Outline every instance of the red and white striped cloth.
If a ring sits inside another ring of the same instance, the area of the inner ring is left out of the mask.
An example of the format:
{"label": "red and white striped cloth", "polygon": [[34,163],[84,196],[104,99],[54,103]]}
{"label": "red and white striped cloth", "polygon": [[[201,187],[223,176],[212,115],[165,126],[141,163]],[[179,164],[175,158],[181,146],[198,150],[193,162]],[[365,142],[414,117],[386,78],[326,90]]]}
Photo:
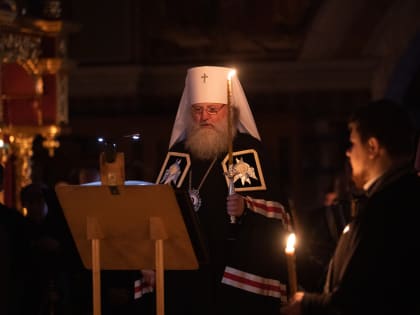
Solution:
{"label": "red and white striped cloth", "polygon": [[153,292],[153,287],[146,283],[141,280],[143,279],[139,279],[134,281],[134,299],[138,299],[142,297],[145,294]]}
{"label": "red and white striped cloth", "polygon": [[222,283],[256,294],[278,298],[283,302],[287,302],[287,289],[286,285],[275,279],[266,278],[253,274],[249,273],[227,266],[225,269],[224,274],[222,279]]}
{"label": "red and white striped cloth", "polygon": [[290,215],[286,211],[284,207],[281,203],[274,201],[269,201],[262,199],[255,199],[249,196],[245,196],[246,207],[249,209],[266,217],[271,218],[280,219],[290,232],[292,229]]}

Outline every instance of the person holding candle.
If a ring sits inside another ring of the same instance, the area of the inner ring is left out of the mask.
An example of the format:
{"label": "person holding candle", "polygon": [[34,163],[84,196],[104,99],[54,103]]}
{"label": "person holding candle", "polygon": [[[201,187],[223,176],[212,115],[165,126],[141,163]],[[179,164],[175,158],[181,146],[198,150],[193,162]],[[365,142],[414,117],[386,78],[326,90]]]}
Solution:
{"label": "person holding candle", "polygon": [[287,267],[282,244],[291,226],[291,219],[288,213],[286,193],[282,192],[280,183],[272,175],[251,110],[237,75],[229,67],[201,66],[189,69],[170,140],[168,153],[156,182],[165,184],[173,169],[179,174],[170,184],[176,187],[188,190],[209,249],[209,263],[201,266],[199,270],[187,271],[167,271],[165,277],[165,308],[168,314],[277,314],[280,306],[287,298]]}
{"label": "person holding candle", "polygon": [[420,208],[420,179],[417,175],[413,166],[414,144],[414,134],[410,119],[402,107],[389,100],[377,100],[356,110],[349,120],[350,146],[346,151],[352,170],[354,184],[365,191],[365,197],[360,201],[357,213],[343,231],[330,262],[323,293],[297,292],[293,297],[290,304],[281,308],[280,315],[343,314],[420,314],[420,303],[418,299],[418,291],[414,288],[420,281],[420,268],[417,215]]}
{"label": "person holding candle", "polygon": [[352,204],[353,197],[357,194],[350,179],[350,166],[346,163],[343,171],[338,172],[332,179],[331,184],[327,188],[324,194],[324,199],[322,205],[305,213],[299,220],[301,230],[303,234],[299,237],[305,241],[299,245],[299,257],[296,259],[299,264],[298,268],[300,272],[300,284],[305,290],[312,291],[321,292],[323,288],[324,279],[328,269],[328,265],[335,248],[343,230],[351,218]]}

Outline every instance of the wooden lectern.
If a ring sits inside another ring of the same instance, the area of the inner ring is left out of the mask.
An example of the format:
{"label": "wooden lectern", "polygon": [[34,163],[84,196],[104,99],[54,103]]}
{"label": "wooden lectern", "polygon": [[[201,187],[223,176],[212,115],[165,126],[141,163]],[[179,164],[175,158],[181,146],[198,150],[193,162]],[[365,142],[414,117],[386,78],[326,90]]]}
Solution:
{"label": "wooden lectern", "polygon": [[207,250],[200,233],[196,216],[187,193],[179,190],[175,190],[169,185],[152,184],[148,185],[125,185],[112,187],[103,185],[61,185],[56,187],[56,191],[67,221],[85,267],[92,270],[94,315],[101,315],[100,278],[100,269],[125,270],[156,269],[156,309],[158,315],[164,315],[164,270],[187,270],[198,269],[200,263],[208,260]]}

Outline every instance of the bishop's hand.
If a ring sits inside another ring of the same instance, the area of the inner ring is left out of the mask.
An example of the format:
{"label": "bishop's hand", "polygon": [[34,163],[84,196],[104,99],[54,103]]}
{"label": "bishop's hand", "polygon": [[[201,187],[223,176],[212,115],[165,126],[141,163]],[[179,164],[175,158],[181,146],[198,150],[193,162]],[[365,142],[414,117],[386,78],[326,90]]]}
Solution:
{"label": "bishop's hand", "polygon": [[245,203],[244,199],[240,194],[234,193],[227,196],[227,202],[226,206],[227,212],[229,216],[240,217],[243,215],[245,208]]}

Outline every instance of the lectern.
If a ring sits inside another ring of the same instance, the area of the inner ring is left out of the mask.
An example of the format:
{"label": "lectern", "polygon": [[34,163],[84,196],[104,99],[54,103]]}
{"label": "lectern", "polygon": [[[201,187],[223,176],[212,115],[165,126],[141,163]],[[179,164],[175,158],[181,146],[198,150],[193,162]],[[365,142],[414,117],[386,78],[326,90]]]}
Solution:
{"label": "lectern", "polygon": [[94,315],[100,315],[100,270],[123,270],[156,269],[156,309],[158,315],[164,315],[164,281],[163,277],[165,269],[176,270],[198,269],[199,264],[207,261],[207,250],[202,239],[197,219],[187,193],[183,191],[173,189],[170,185],[162,184],[132,184],[111,187],[104,185],[61,185],[56,187],[56,191],[67,221],[85,267],[92,270]]}

